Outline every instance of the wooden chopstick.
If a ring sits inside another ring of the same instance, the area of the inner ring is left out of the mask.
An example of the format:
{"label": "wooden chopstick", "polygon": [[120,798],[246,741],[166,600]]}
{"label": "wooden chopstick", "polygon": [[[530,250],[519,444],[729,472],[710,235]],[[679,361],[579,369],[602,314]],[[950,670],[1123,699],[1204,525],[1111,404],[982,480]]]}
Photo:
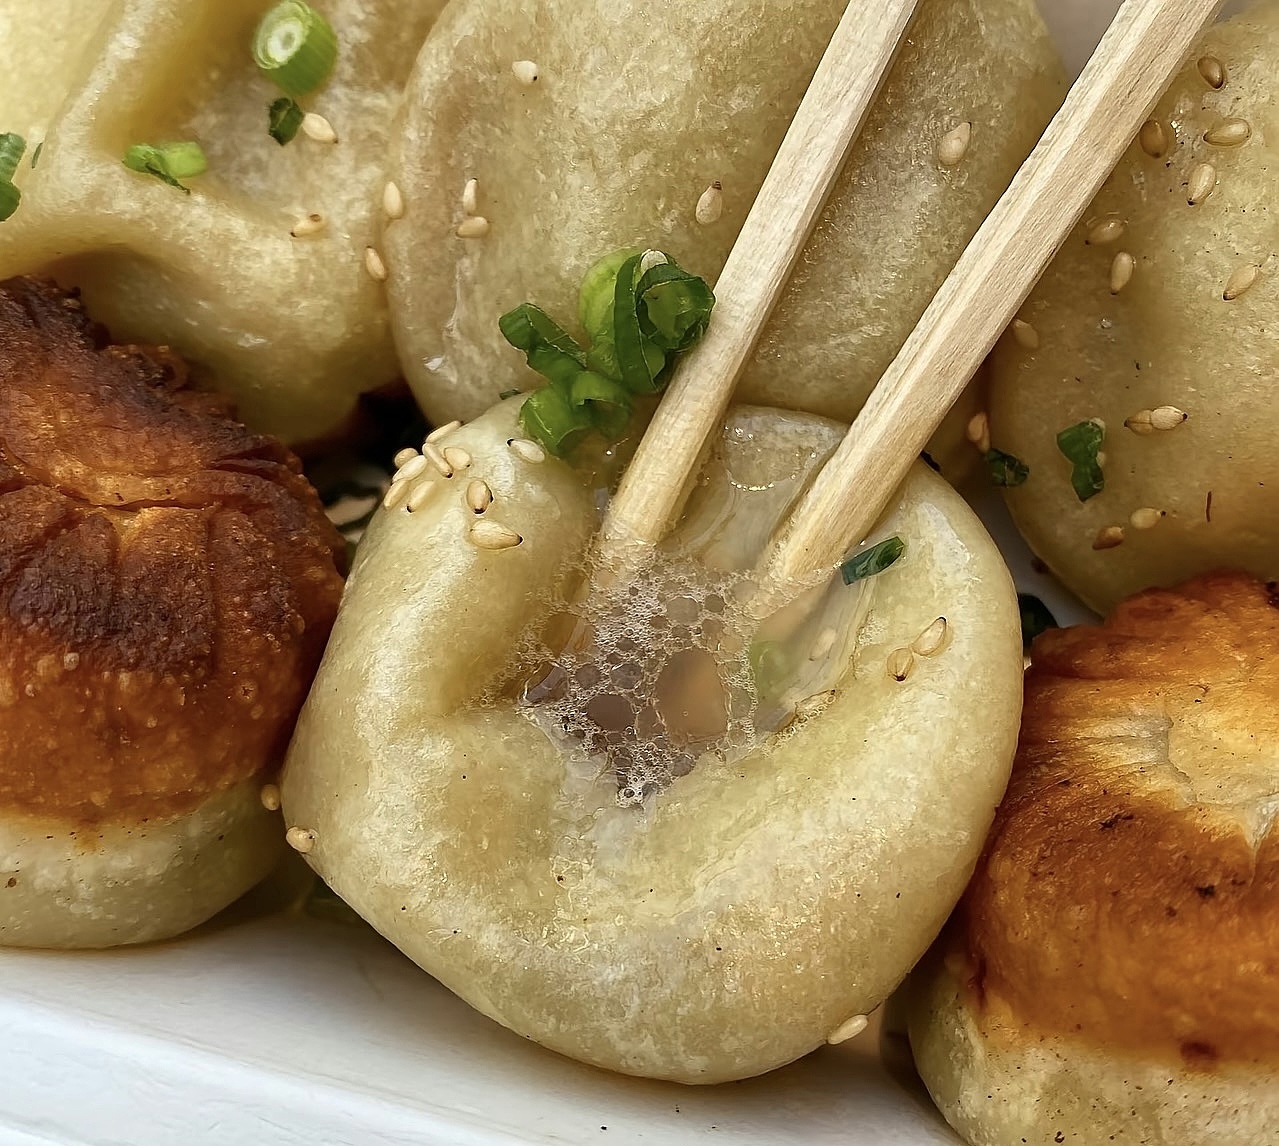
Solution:
{"label": "wooden chopstick", "polygon": [[704,339],[683,360],[608,510],[597,549],[597,567],[608,568],[633,562],[637,551],[656,544],[674,522],[706,442],[722,422],[736,382],[803,249],[894,57],[919,0],[851,0],[813,79],[717,283],[715,316]]}
{"label": "wooden chopstick", "polygon": [[950,275],[836,451],[785,524],[767,561],[765,580],[782,586],[840,562],[851,546],[862,540],[890,501],[907,472],[1119,160],[1205,27],[1217,15],[1225,0],[1126,0],[1097,50],[1038,145]]}

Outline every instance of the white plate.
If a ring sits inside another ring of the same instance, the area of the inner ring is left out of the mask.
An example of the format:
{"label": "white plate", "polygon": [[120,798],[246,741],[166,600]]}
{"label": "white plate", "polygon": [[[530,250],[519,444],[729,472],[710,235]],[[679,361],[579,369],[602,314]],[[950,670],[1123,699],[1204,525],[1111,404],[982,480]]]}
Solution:
{"label": "white plate", "polygon": [[[762,1079],[710,1089],[638,1082],[579,1066],[526,1042],[473,1012],[369,931],[309,918],[238,917],[179,941],[131,951],[89,954],[0,953],[0,1142],[152,1146],[504,1146],[533,1143],[786,1145],[900,1146],[958,1142],[915,1085],[881,1061],[875,1030]],[[1117,0],[1041,0],[1072,71],[1081,66],[1117,7]],[[984,514],[1024,585],[1069,619],[1069,599],[1030,571],[1026,553],[997,506]]]}

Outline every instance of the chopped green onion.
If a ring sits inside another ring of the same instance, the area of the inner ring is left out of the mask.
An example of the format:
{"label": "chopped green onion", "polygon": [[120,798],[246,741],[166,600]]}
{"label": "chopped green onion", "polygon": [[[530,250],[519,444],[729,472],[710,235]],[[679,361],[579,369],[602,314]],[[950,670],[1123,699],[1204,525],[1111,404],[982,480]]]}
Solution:
{"label": "chopped green onion", "polygon": [[511,388],[500,392],[499,397],[499,401],[505,401],[510,398],[520,395],[523,391],[518,388]]}
{"label": "chopped green onion", "polygon": [[551,385],[534,393],[521,408],[520,421],[526,432],[554,453],[562,455],[592,429],[613,442],[622,437],[632,417],[634,393],[657,393],[663,388],[674,355],[688,348],[706,331],[715,297],[704,282],[667,260],[643,272],[644,252],[628,249],[613,253],[589,268],[579,295],[579,316],[591,340],[588,350],[539,308],[528,302],[503,315],[498,323],[506,340],[525,353],[530,367],[547,378]]}
{"label": "chopped green onion", "polygon": [[666,355],[646,337],[639,317],[640,297],[637,280],[643,255],[634,255],[622,264],[614,284],[613,329],[613,349],[620,378],[624,385],[634,393],[659,393],[663,387],[661,377],[666,365]]}
{"label": "chopped green onion", "polygon": [[519,421],[526,433],[557,456],[567,456],[594,427],[590,414],[585,408],[574,406],[571,400],[559,386],[548,385],[533,392],[520,408]]}
{"label": "chopped green onion", "polygon": [[149,174],[186,193],[190,191],[179,180],[196,176],[207,170],[207,160],[202,149],[198,143],[188,141],[157,145],[140,144],[132,146],[126,151],[123,162],[126,167],[136,172]]}
{"label": "chopped green onion", "polygon": [[605,437],[613,440],[623,435],[633,413],[632,397],[621,384],[614,380],[590,371],[577,374],[571,385],[570,400],[575,407],[586,407],[593,424]]}
{"label": "chopped green onion", "polygon": [[42,153],[44,141],[42,139],[36,146],[33,151],[30,163],[30,166],[34,169],[36,166]]}
{"label": "chopped green onion", "polygon": [[1069,427],[1057,434],[1057,444],[1060,451],[1071,463],[1073,468],[1071,482],[1078,499],[1082,502],[1087,500],[1104,490],[1104,475],[1098,458],[1105,435],[1104,425],[1095,419]]}
{"label": "chopped green onion", "polygon": [[11,217],[20,205],[21,192],[12,182],[2,182],[0,186],[0,222],[5,221]]}
{"label": "chopped green onion", "polygon": [[268,110],[268,133],[279,145],[284,146],[293,140],[302,123],[305,112],[291,97],[284,96],[270,103]]}
{"label": "chopped green onion", "polygon": [[26,149],[26,143],[23,137],[14,132],[0,133],[0,182],[11,182]]}
{"label": "chopped green onion", "polygon": [[15,133],[0,133],[0,222],[7,220],[16,212],[21,200],[21,192],[12,181],[26,148],[25,138]]}
{"label": "chopped green onion", "polygon": [[587,369],[585,353],[575,340],[541,309],[527,302],[500,317],[498,326],[509,344],[525,353],[529,366],[555,384],[570,385],[577,374]]}
{"label": "chopped green onion", "polygon": [[1010,488],[1022,485],[1029,476],[1029,467],[1015,456],[993,448],[983,455],[986,463],[992,484],[999,487]]}
{"label": "chopped green onion", "polygon": [[1030,594],[1019,593],[1018,597],[1024,648],[1029,649],[1035,638],[1047,630],[1059,627],[1054,616],[1040,599]]}
{"label": "chopped green onion", "polygon": [[650,268],[641,278],[636,290],[640,303],[638,311],[641,326],[647,338],[665,353],[682,353],[696,343],[705,333],[715,304],[714,294],[704,280],[688,273],[670,261]]}
{"label": "chopped green onion", "polygon": [[335,33],[325,18],[301,0],[281,0],[264,15],[254,35],[252,52],[255,63],[284,93],[295,98],[306,95],[318,88],[327,80],[335,65],[338,47]]}
{"label": "chopped green onion", "polygon": [[881,573],[897,562],[904,553],[905,545],[900,537],[894,536],[883,541],[851,558],[840,567],[845,585],[849,585]]}
{"label": "chopped green onion", "polygon": [[748,662],[757,692],[764,693],[773,691],[780,682],[786,678],[789,670],[785,647],[781,642],[773,640],[763,640],[753,643],[748,650]]}

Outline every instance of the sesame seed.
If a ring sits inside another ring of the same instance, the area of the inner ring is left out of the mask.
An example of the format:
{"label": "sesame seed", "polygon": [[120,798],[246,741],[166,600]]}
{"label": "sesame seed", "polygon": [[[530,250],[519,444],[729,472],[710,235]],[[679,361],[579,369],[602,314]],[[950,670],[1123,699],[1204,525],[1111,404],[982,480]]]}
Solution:
{"label": "sesame seed", "polygon": [[952,168],[958,166],[964,159],[971,143],[972,133],[972,122],[964,122],[943,134],[938,145],[938,161],[943,168]]}
{"label": "sesame seed", "polygon": [[383,189],[382,202],[383,213],[391,220],[397,220],[403,217],[405,213],[405,204],[402,192],[396,183],[388,180]]}
{"label": "sesame seed", "polygon": [[831,1045],[837,1045],[853,1038],[865,1031],[869,1024],[869,1018],[865,1015],[855,1015],[844,1022],[829,1035],[827,1041]]}
{"label": "sesame seed", "polygon": [[667,255],[661,251],[650,249],[644,252],[641,258],[639,269],[641,275],[645,274],[650,270],[657,266],[664,265],[669,262]]}
{"label": "sesame seed", "polygon": [[1168,431],[1176,429],[1188,419],[1189,415],[1184,411],[1174,406],[1164,405],[1150,411],[1150,418],[1153,429],[1157,431]]}
{"label": "sesame seed", "polygon": [[968,441],[977,447],[980,452],[985,453],[991,449],[991,439],[988,413],[980,412],[970,419],[966,427],[966,436]]}
{"label": "sesame seed", "polygon": [[515,547],[521,544],[523,539],[519,534],[496,522],[485,520],[478,520],[471,525],[468,536],[471,543],[479,549],[498,551]]}
{"label": "sesame seed", "polygon": [[1152,429],[1161,432],[1173,430],[1181,426],[1190,416],[1184,411],[1172,405],[1164,405],[1149,411],[1150,422]]}
{"label": "sesame seed", "polygon": [[304,114],[301,125],[302,132],[310,139],[318,143],[332,144],[338,141],[337,133],[328,119],[323,116],[313,112]]}
{"label": "sesame seed", "polygon": [[484,480],[475,479],[468,484],[465,495],[466,505],[476,514],[483,514],[493,502],[492,490]]}
{"label": "sesame seed", "polygon": [[468,239],[482,238],[488,235],[491,229],[489,221],[484,216],[469,216],[462,221],[457,228],[456,233],[459,238]]}
{"label": "sesame seed", "polygon": [[1152,158],[1161,158],[1167,153],[1169,146],[1169,132],[1163,123],[1153,118],[1144,123],[1139,133],[1139,143],[1144,152]]}
{"label": "sesame seed", "polygon": [[388,276],[386,265],[380,253],[373,246],[367,246],[365,250],[364,263],[366,271],[375,282],[385,282]]}
{"label": "sesame seed", "polygon": [[1254,286],[1260,277],[1261,268],[1254,264],[1247,264],[1235,270],[1230,277],[1223,293],[1223,300],[1228,301],[1234,301]]}
{"label": "sesame seed", "polygon": [[447,464],[454,472],[469,468],[472,463],[472,455],[466,450],[460,447],[444,447],[443,456]]}
{"label": "sesame seed", "polygon": [[1225,148],[1240,147],[1250,139],[1252,132],[1250,123],[1244,119],[1231,117],[1223,120],[1203,134],[1204,141],[1213,146]]}
{"label": "sesame seed", "polygon": [[281,793],[279,787],[275,784],[265,784],[260,791],[260,800],[264,808],[269,811],[278,811],[281,806]]}
{"label": "sesame seed", "polygon": [[528,60],[520,60],[512,63],[512,71],[516,79],[525,86],[530,86],[537,82],[540,76],[540,70],[535,62]]}
{"label": "sesame seed", "polygon": [[795,714],[797,718],[808,719],[818,714],[827,707],[836,697],[836,690],[828,690],[800,700],[795,707]]}
{"label": "sesame seed", "polygon": [[695,209],[695,217],[697,222],[702,225],[710,225],[716,222],[722,217],[723,205],[722,182],[714,181],[700,196]]}
{"label": "sesame seed", "polygon": [[462,424],[461,420],[455,420],[438,427],[432,430],[426,437],[425,442],[431,444],[436,443],[461,428]]}
{"label": "sesame seed", "polygon": [[838,636],[837,630],[833,627],[827,627],[820,633],[811,650],[809,656],[809,660],[820,660],[828,656],[833,649]]}
{"label": "sesame seed", "polygon": [[1134,433],[1144,436],[1154,433],[1155,429],[1152,423],[1152,411],[1147,409],[1139,411],[1125,420],[1125,426]]}
{"label": "sesame seed", "polygon": [[1130,523],[1136,529],[1142,531],[1150,529],[1157,525],[1166,515],[1166,511],[1161,510],[1150,507],[1144,507],[1136,510],[1130,515]]}
{"label": "sesame seed", "polygon": [[917,655],[925,657],[935,656],[945,645],[948,635],[948,623],[945,617],[938,617],[928,626],[924,629],[911,645],[911,650]]}
{"label": "sesame seed", "polygon": [[1228,79],[1227,68],[1220,59],[1210,55],[1206,55],[1197,61],[1198,72],[1209,87],[1219,90],[1225,85]]}
{"label": "sesame seed", "polygon": [[426,457],[414,451],[413,455],[401,466],[397,470],[392,479],[393,483],[410,481],[422,475],[426,470],[429,463]]}
{"label": "sesame seed", "polygon": [[290,235],[295,238],[308,236],[319,232],[324,229],[326,222],[324,216],[319,213],[310,213],[297,220],[290,231]]}
{"label": "sesame seed", "polygon": [[1106,245],[1118,240],[1126,232],[1126,222],[1120,218],[1112,216],[1101,220],[1090,225],[1085,241],[1089,245]]}
{"label": "sesame seed", "polygon": [[478,179],[472,178],[465,183],[462,195],[462,210],[468,216],[476,216],[478,209]]}
{"label": "sesame seed", "polygon": [[1189,205],[1193,206],[1204,202],[1216,188],[1218,176],[1216,167],[1210,163],[1201,163],[1192,170],[1187,182],[1187,200]]}
{"label": "sesame seed", "polygon": [[1135,259],[1130,253],[1121,251],[1115,255],[1111,265],[1109,285],[1112,295],[1117,295],[1131,282],[1135,269]]}
{"label": "sesame seed", "polygon": [[546,461],[546,453],[542,446],[535,442],[528,439],[517,438],[509,440],[508,445],[512,452],[526,462],[537,464]]}
{"label": "sesame seed", "polygon": [[389,511],[398,507],[407,497],[411,487],[411,482],[406,481],[392,483],[383,500],[383,507]]}
{"label": "sesame seed", "polygon": [[423,445],[423,458],[425,463],[430,463],[443,478],[452,478],[453,470],[444,454],[436,444],[428,442]]}
{"label": "sesame seed", "polygon": [[903,647],[893,650],[888,656],[886,664],[887,670],[890,676],[899,682],[905,681],[910,674],[914,666],[914,654],[910,648]]}
{"label": "sesame seed", "polygon": [[415,487],[407,502],[406,508],[410,512],[416,512],[421,509],[432,496],[435,490],[434,482],[421,482]]}
{"label": "sesame seed", "polygon": [[1107,526],[1098,532],[1092,544],[1092,548],[1097,551],[1107,550],[1121,545],[1125,539],[1125,532],[1122,526]]}
{"label": "sesame seed", "polygon": [[314,830],[294,826],[288,829],[286,833],[286,840],[290,847],[302,854],[307,854],[312,850],[316,841],[316,834]]}
{"label": "sesame seed", "polygon": [[393,465],[397,471],[415,457],[419,456],[419,452],[410,446],[396,453],[393,459]]}
{"label": "sesame seed", "polygon": [[1017,318],[1012,321],[1011,327],[1014,338],[1023,348],[1030,350],[1037,350],[1040,346],[1040,337],[1035,327],[1027,321]]}

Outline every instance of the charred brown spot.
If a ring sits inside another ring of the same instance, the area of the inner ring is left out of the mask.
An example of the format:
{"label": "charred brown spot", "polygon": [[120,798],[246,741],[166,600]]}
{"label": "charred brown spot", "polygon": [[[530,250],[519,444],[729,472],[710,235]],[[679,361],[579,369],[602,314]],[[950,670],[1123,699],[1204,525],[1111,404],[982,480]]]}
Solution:
{"label": "charred brown spot", "polygon": [[176,814],[278,762],[336,613],[344,548],[289,449],[231,420],[225,399],[188,389],[186,365],[165,348],[113,346],[69,296],[45,281],[20,279],[0,283],[0,762],[0,807],[50,818],[89,821]]}
{"label": "charred brown spot", "polygon": [[1185,1040],[1180,1045],[1180,1052],[1184,1062],[1193,1069],[1211,1069],[1216,1065],[1219,1059],[1219,1055],[1215,1046],[1209,1042],[1197,1040]]}

